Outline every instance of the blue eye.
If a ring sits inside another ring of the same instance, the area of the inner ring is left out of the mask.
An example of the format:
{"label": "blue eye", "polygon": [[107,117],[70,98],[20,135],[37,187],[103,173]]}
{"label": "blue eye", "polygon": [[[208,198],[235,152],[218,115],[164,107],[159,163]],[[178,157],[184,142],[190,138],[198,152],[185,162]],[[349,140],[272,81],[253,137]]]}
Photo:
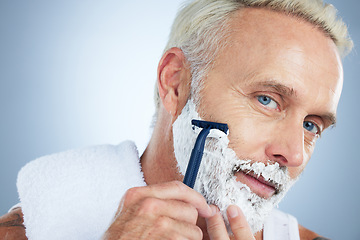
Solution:
{"label": "blue eye", "polygon": [[315,134],[319,134],[319,129],[316,125],[316,124],[313,123],[308,121],[304,121],[303,126],[306,130]]}
{"label": "blue eye", "polygon": [[274,100],[267,96],[261,95],[262,96],[257,96],[258,101],[263,105],[273,109],[277,109],[278,107],[278,105]]}

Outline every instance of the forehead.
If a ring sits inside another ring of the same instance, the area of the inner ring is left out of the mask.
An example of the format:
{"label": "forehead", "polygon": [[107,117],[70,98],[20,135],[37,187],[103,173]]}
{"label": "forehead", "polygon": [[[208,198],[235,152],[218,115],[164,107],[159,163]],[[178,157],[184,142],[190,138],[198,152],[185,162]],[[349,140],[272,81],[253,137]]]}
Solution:
{"label": "forehead", "polygon": [[300,86],[304,89],[309,88],[312,84],[315,88],[320,86],[327,90],[337,105],[340,96],[342,83],[342,67],[340,58],[335,44],[324,32],[312,24],[298,18],[270,10],[257,8],[245,8],[234,13],[230,21],[230,33],[227,39],[227,46],[218,56],[213,67],[218,70],[233,71],[237,72],[237,79],[232,80],[247,79],[256,80],[256,76],[261,82],[266,78],[276,79],[294,86],[288,86],[296,90]]}

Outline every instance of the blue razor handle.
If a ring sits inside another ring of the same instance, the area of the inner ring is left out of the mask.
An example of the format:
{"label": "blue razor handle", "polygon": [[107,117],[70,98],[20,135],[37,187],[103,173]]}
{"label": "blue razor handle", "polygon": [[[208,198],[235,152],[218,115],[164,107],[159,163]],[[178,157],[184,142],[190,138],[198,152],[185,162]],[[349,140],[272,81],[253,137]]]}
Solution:
{"label": "blue razor handle", "polygon": [[212,122],[197,120],[192,120],[192,124],[199,127],[203,128],[203,129],[198,136],[191,154],[190,158],[185,175],[183,183],[192,188],[194,187],[196,179],[201,162],[203,154],[205,143],[206,138],[210,132],[211,129],[217,129],[223,131],[226,135],[228,131],[228,127],[227,124]]}

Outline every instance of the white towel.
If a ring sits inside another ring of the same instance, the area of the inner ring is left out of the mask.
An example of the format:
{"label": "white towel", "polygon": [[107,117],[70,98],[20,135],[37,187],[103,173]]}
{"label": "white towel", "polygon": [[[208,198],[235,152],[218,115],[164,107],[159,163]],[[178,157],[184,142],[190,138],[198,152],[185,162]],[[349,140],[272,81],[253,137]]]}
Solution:
{"label": "white towel", "polygon": [[289,214],[283,212],[277,209],[273,209],[272,213],[271,214],[267,219],[265,222],[263,236],[264,240],[300,240],[298,225],[296,218]]}
{"label": "white towel", "polygon": [[135,186],[145,186],[143,175],[137,150],[133,142],[125,142],[117,146],[105,145],[69,151],[43,157],[31,162],[21,169],[18,176],[17,185],[26,228],[26,234],[29,240],[43,240],[48,239],[57,240],[72,239],[81,240],[99,239],[109,226],[115,214],[121,199],[126,190]]}

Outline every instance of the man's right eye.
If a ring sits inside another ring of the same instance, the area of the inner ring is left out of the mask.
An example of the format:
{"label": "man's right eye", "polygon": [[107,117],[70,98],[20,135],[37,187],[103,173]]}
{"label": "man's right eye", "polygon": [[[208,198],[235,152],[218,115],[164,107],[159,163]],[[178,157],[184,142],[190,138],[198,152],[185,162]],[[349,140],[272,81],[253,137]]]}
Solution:
{"label": "man's right eye", "polygon": [[261,96],[257,96],[258,101],[263,105],[270,108],[274,109],[278,109],[278,104],[271,98],[265,95],[259,95]]}

